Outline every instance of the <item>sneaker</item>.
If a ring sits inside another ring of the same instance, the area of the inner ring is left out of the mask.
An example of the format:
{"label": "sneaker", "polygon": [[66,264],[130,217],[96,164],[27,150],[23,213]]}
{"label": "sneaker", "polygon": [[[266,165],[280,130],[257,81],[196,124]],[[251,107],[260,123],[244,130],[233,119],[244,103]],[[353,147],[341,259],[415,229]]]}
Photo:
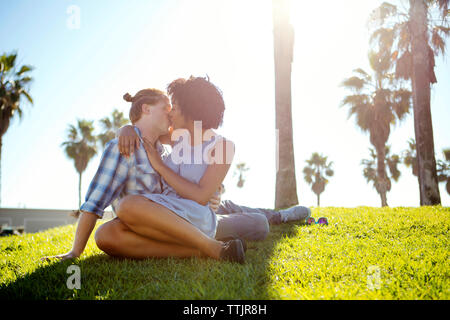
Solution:
{"label": "sneaker", "polygon": [[278,211],[280,212],[282,222],[296,221],[301,220],[304,222],[311,216],[311,212],[310,208],[301,206],[296,206],[283,210]]}
{"label": "sneaker", "polygon": [[245,253],[247,250],[247,245],[245,240],[237,236],[230,236],[228,237],[216,239],[218,241],[226,242],[237,239],[238,241],[239,239],[242,243],[242,245]]}
{"label": "sneaker", "polygon": [[228,261],[233,262],[237,262],[243,264],[245,260],[245,255],[243,247],[241,240],[237,239],[235,239],[224,243],[222,250],[220,254],[220,260]]}

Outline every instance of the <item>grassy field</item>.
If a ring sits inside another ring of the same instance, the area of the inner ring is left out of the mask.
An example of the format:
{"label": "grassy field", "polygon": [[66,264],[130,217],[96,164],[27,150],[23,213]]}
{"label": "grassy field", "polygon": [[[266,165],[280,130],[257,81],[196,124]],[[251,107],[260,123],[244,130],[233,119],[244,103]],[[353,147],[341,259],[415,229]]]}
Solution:
{"label": "grassy field", "polygon": [[[66,252],[71,248],[75,226],[66,226],[39,233],[0,238],[0,299],[450,299],[449,235],[450,208],[442,207],[400,208],[329,208],[312,208],[313,217],[327,216],[330,222],[328,226],[307,226],[291,223],[271,227],[271,233],[266,240],[258,242],[248,242],[247,261],[245,265],[218,262],[211,259],[150,259],[139,261],[113,259],[100,252],[91,236],[86,250],[80,258],[63,262],[40,262],[39,257]],[[66,283],[69,276],[66,269],[73,264],[79,266],[81,273],[81,289],[68,289]]]}

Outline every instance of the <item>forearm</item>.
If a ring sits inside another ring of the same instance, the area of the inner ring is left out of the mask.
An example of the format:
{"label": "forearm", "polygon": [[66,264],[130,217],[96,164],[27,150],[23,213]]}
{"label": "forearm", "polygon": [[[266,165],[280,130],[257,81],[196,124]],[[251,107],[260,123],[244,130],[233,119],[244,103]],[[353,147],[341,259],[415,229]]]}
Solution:
{"label": "forearm", "polygon": [[127,124],[129,125],[124,125],[118,129],[117,128],[115,137],[118,138],[120,138],[118,137],[124,133],[122,132],[126,130],[126,128],[130,128],[134,133],[133,125]]}
{"label": "forearm", "polygon": [[96,224],[98,217],[96,214],[89,212],[84,212],[82,211],[79,219],[75,235],[73,246],[71,251],[77,256],[81,255],[85,248],[91,234]]}
{"label": "forearm", "polygon": [[180,176],[165,165],[163,164],[157,170],[160,174],[165,180],[181,197],[195,201],[202,205],[206,205],[213,194],[206,194],[206,193],[199,184],[194,183]]}

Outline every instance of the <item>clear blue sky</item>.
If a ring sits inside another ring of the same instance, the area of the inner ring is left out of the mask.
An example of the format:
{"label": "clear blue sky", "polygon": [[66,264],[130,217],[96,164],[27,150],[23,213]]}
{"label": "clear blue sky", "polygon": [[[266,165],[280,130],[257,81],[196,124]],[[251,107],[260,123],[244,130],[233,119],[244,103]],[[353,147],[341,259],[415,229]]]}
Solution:
{"label": "clear blue sky", "polygon": [[[125,91],[133,94],[142,88],[153,87],[164,88],[173,78],[207,74],[223,91],[226,104],[224,124],[219,132],[235,142],[237,149],[235,163],[245,161],[250,169],[245,175],[246,181],[242,189],[236,187],[237,177],[230,171],[225,181],[227,191],[225,197],[250,206],[272,207],[274,202],[275,178],[275,122],[271,0],[225,1],[53,0],[0,0],[0,52],[18,51],[20,64],[34,65],[31,93],[35,102],[33,106],[25,105],[23,121],[14,120],[3,139],[2,162],[2,207],[75,209],[78,202],[78,177],[73,165],[60,146],[66,137],[67,126],[82,118],[96,120],[109,115],[115,107],[127,114],[129,105],[121,99]],[[294,1],[291,19],[296,32],[292,82],[294,141],[298,194],[301,205],[314,206],[317,199],[303,179],[302,170],[311,153],[316,151],[327,155],[334,163],[335,175],[320,198],[322,206],[380,206],[379,196],[362,176],[361,159],[368,157],[369,137],[356,128],[352,119],[347,120],[347,109],[338,106],[347,92],[338,85],[354,69],[360,67],[369,70],[367,58],[368,46],[367,16],[382,1],[332,0],[328,2]],[[450,66],[447,57],[437,59],[436,74],[439,82],[432,89],[432,110],[436,153],[440,159],[442,149],[450,147],[450,113],[449,102]],[[402,176],[387,196],[390,206],[419,206],[418,181],[407,168],[401,165]],[[406,149],[408,139],[414,136],[412,113],[407,120],[391,131],[389,143],[395,153]],[[83,176],[82,191],[84,195],[99,163],[98,155],[90,163]],[[80,13],[80,28],[70,28],[74,12],[67,11],[74,4]],[[450,199],[442,183],[440,188],[443,205],[449,206]]]}

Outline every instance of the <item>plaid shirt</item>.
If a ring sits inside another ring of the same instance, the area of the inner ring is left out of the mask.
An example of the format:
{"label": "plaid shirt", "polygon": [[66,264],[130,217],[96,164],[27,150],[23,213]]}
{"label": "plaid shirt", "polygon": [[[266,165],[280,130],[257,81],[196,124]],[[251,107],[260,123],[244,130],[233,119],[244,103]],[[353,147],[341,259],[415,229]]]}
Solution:
{"label": "plaid shirt", "polygon": [[[155,171],[148,160],[147,155],[143,146],[143,142],[140,130],[136,126],[134,128],[140,139],[140,148],[133,153],[128,159],[120,154],[118,147],[118,138],[114,139],[108,142],[102,155],[99,167],[90,185],[84,202],[79,210],[95,213],[102,218],[106,206],[112,205],[114,212],[119,200],[119,199],[128,194],[142,195],[150,193],[162,193],[161,176]],[[164,159],[167,156],[166,149],[157,141],[157,149]]]}

